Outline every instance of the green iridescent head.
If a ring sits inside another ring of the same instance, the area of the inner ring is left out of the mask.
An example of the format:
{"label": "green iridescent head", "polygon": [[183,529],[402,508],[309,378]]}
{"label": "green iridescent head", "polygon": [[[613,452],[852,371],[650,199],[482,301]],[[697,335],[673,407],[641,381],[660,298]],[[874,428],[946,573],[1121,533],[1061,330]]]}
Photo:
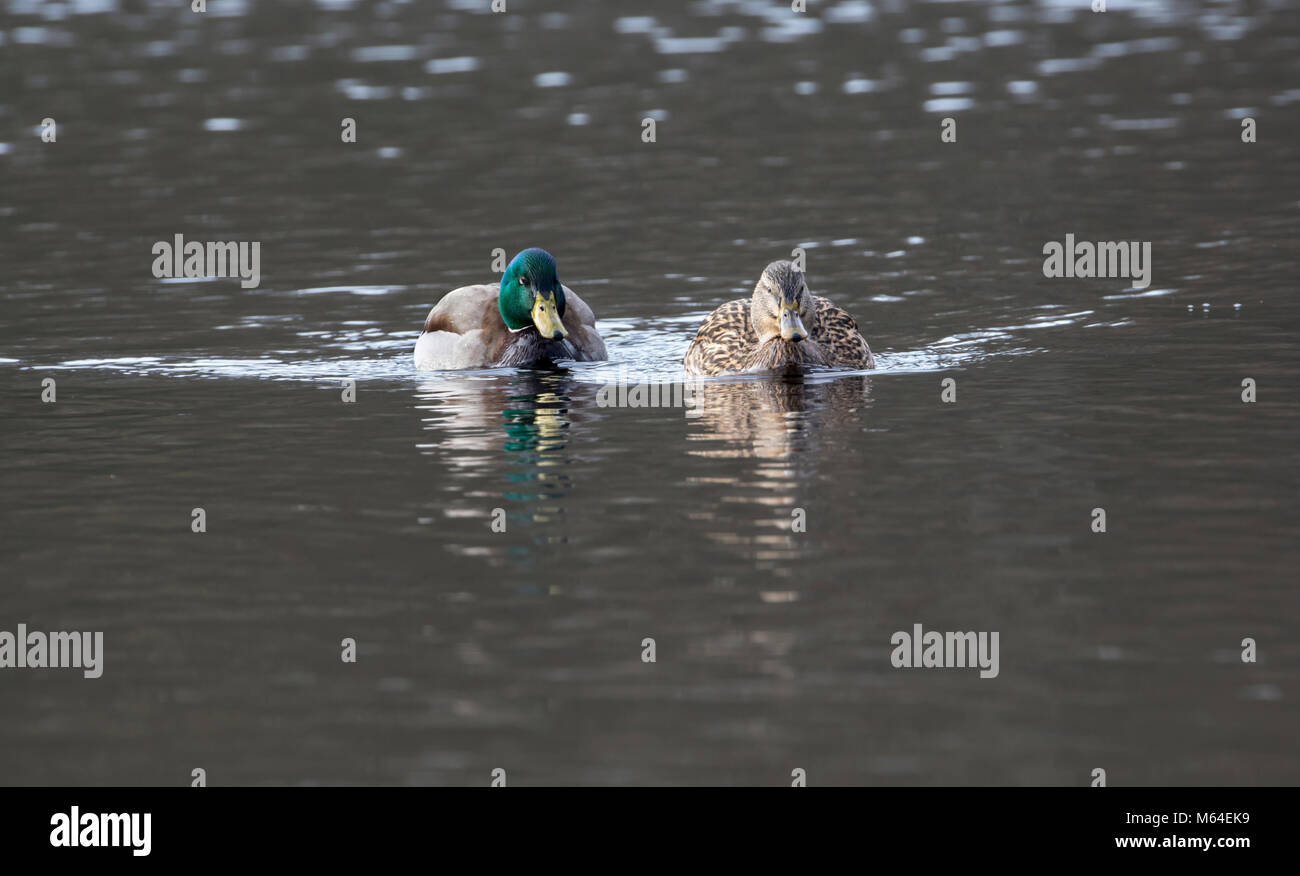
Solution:
{"label": "green iridescent head", "polygon": [[502,278],[498,301],[500,313],[507,327],[512,331],[519,331],[534,325],[543,338],[558,340],[568,336],[561,320],[565,312],[565,299],[562,285],[558,279],[555,260],[547,251],[532,247],[517,254],[506,268]]}

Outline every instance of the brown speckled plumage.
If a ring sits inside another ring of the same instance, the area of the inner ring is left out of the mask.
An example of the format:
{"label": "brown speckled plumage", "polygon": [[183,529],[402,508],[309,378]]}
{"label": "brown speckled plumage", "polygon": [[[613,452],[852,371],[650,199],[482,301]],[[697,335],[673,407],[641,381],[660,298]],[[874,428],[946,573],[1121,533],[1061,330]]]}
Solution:
{"label": "brown speckled plumage", "polygon": [[[853,317],[827,299],[810,293],[801,273],[789,261],[778,261],[766,268],[751,298],[734,300],[718,307],[702,323],[683,360],[686,371],[692,375],[711,376],[752,372],[790,372],[812,367],[831,367],[861,369],[874,369],[874,358]],[[779,314],[783,308],[798,311],[808,335],[800,340],[783,340],[779,330]]]}

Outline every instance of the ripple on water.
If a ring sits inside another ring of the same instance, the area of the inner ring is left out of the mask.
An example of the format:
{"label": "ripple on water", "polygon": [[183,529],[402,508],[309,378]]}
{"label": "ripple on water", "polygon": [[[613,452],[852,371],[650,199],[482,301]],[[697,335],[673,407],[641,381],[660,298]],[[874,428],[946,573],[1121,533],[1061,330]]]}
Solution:
{"label": "ripple on water", "polygon": [[358,63],[397,62],[415,60],[419,55],[420,51],[418,47],[413,45],[381,45],[377,46],[364,46],[353,49],[351,53],[351,59]]}
{"label": "ripple on water", "polygon": [[923,109],[927,112],[939,113],[958,112],[970,109],[975,105],[974,101],[967,97],[948,97],[926,100],[923,104]]}
{"label": "ripple on water", "polygon": [[426,72],[433,75],[442,75],[475,71],[481,66],[478,57],[464,56],[459,57],[437,58],[429,60],[425,65]]}
{"label": "ripple on water", "polygon": [[859,94],[874,93],[880,91],[884,88],[884,83],[878,80],[859,78],[850,78],[845,81],[842,86],[842,91],[846,94]]}
{"label": "ripple on water", "polygon": [[204,121],[203,126],[204,130],[216,132],[225,132],[238,131],[244,128],[245,124],[243,120],[235,118],[209,118]]}
{"label": "ripple on water", "polygon": [[540,88],[551,88],[567,86],[572,82],[572,78],[571,74],[561,71],[538,73],[534,78],[534,84]]}

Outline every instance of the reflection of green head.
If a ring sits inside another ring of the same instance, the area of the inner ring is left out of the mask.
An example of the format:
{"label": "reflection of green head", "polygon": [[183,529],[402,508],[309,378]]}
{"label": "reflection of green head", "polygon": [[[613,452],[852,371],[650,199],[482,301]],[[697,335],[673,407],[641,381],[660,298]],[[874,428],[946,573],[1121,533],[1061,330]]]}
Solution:
{"label": "reflection of green head", "polygon": [[560,322],[565,312],[565,299],[553,257],[543,249],[531,248],[518,253],[507,267],[502,277],[498,303],[503,320],[510,330],[517,331],[535,325],[544,337],[558,339],[564,337],[566,332]]}

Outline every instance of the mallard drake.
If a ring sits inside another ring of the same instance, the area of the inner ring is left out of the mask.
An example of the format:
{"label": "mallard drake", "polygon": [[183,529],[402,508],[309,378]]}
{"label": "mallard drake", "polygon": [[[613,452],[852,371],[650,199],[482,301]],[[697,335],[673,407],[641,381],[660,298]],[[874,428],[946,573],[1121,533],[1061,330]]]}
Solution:
{"label": "mallard drake", "polygon": [[558,281],[555,259],[543,249],[531,248],[518,253],[508,265],[499,285],[485,284],[461,287],[446,294],[430,311],[414,350],[415,367],[422,370],[452,370],[503,367],[526,367],[563,358],[584,361],[606,360],[607,352],[591,309],[578,295]]}
{"label": "mallard drake", "polygon": [[732,301],[718,307],[705,319],[682,360],[688,374],[704,376],[762,372],[796,372],[808,367],[874,368],[874,356],[851,315],[824,297],[811,295],[802,272],[787,260],[771,262],[764,270],[751,297]]}

